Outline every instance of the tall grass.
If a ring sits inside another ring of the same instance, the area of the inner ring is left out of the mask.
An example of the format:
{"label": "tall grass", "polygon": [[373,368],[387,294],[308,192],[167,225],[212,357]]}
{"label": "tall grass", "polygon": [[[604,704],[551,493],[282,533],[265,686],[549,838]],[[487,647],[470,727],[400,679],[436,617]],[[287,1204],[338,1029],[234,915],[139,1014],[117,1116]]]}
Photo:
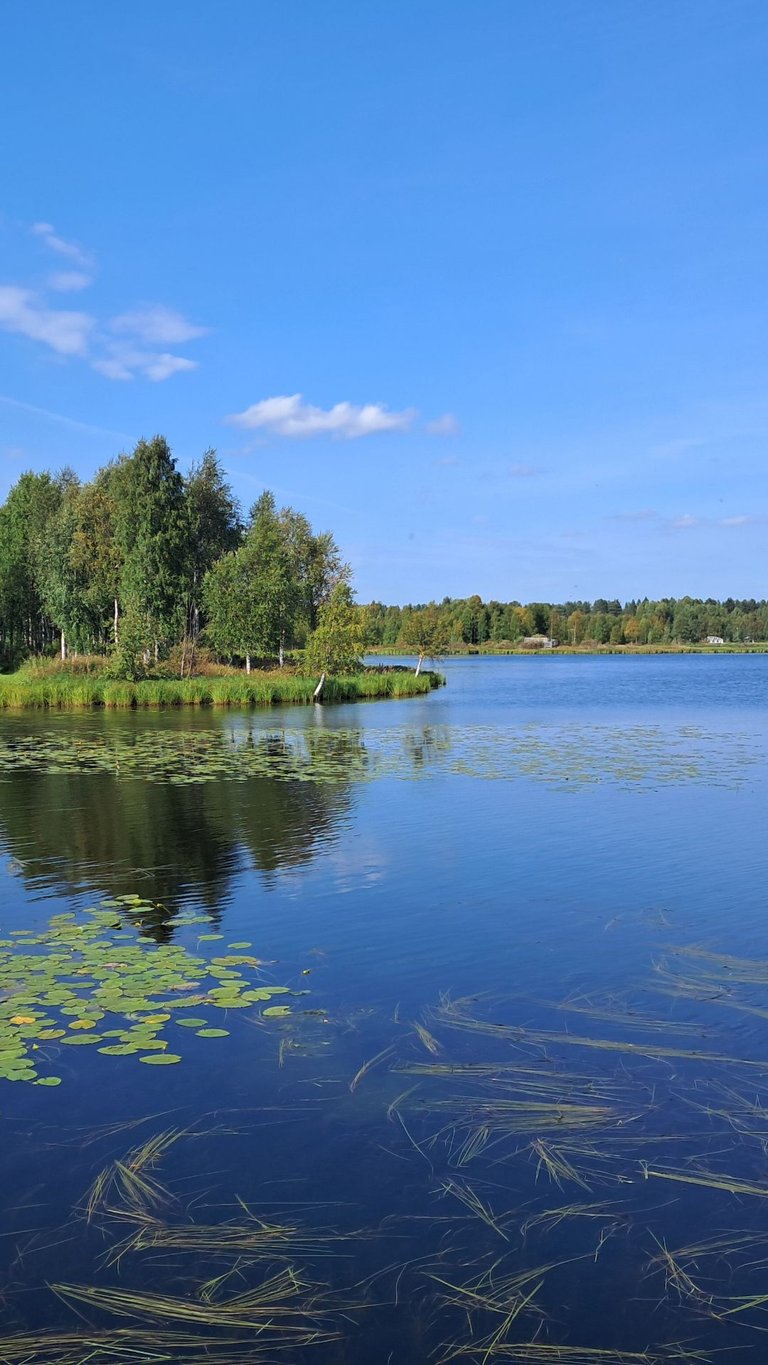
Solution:
{"label": "tall grass", "polygon": [[[96,676],[69,676],[63,672],[40,677],[20,673],[0,678],[0,709],[50,709],[67,710],[87,708],[134,709],[188,706],[218,706],[243,708],[284,704],[310,704],[318,679],[276,672],[186,679],[147,679],[135,682],[111,680]],[[445,681],[437,674],[427,672],[418,676],[406,671],[381,671],[373,669],[346,676],[327,678],[323,692],[323,702],[343,702],[384,698],[404,698],[424,695]]]}

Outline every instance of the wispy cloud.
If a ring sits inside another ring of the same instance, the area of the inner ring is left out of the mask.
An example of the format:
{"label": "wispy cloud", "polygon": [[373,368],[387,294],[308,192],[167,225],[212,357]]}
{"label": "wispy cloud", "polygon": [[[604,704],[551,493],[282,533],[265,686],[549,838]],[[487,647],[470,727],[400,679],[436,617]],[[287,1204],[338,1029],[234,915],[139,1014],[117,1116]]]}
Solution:
{"label": "wispy cloud", "polygon": [[753,525],[761,523],[765,521],[764,517],[756,515],[735,515],[722,518],[719,522],[719,525],[726,528],[737,528],[749,525]]}
{"label": "wispy cloud", "polygon": [[91,255],[77,244],[66,240],[57,234],[52,224],[44,222],[39,222],[32,225],[30,231],[42,241],[53,252],[66,258],[81,268],[90,270],[93,264]]}
{"label": "wispy cloud", "polygon": [[523,464],[516,464],[509,467],[508,472],[509,476],[513,478],[531,478],[536,476],[538,472],[536,468],[532,466]]}
{"label": "wispy cloud", "polygon": [[679,530],[693,529],[701,524],[701,519],[691,514],[685,514],[671,520],[670,524],[672,529]]}
{"label": "wispy cloud", "polygon": [[51,274],[47,279],[48,288],[57,292],[75,292],[89,287],[92,283],[92,276],[82,271],[63,271]]}
{"label": "wispy cloud", "polygon": [[125,433],[99,427],[28,403],[0,393],[0,403],[82,433],[108,437],[126,441],[130,440],[130,436]]}
{"label": "wispy cloud", "polygon": [[106,378],[119,381],[132,381],[138,374],[156,382],[160,382],[175,374],[194,370],[198,367],[196,361],[167,352],[150,352],[128,346],[108,346],[107,354],[92,361],[92,367]]}
{"label": "wispy cloud", "polygon": [[381,404],[355,405],[349,402],[341,402],[326,410],[304,402],[303,395],[297,393],[290,396],[274,396],[252,405],[242,412],[228,416],[225,420],[229,423],[250,430],[262,430],[279,437],[304,439],[327,434],[338,439],[356,439],[364,436],[408,429],[417,414],[411,409],[394,413]]}
{"label": "wispy cloud", "polygon": [[93,317],[83,312],[49,308],[37,293],[31,290],[13,285],[0,285],[0,326],[5,330],[45,344],[61,356],[86,356],[89,340],[95,324]]}
{"label": "wispy cloud", "polygon": [[447,412],[441,416],[425,423],[425,429],[430,435],[441,436],[455,436],[459,434],[460,430],[460,424],[457,417],[453,413]]}
{"label": "wispy cloud", "polygon": [[81,247],[59,236],[51,223],[37,222],[28,230],[50,250],[68,260],[73,268],[52,272],[47,278],[45,291],[14,283],[0,284],[0,329],[46,346],[60,357],[84,360],[96,372],[111,380],[128,381],[140,376],[156,383],[197,368],[198,361],[175,353],[167,348],[202,337],[209,330],[190,321],[180,312],[163,304],[144,303],[104,322],[93,313],[56,307],[45,294],[81,291],[93,283],[94,258]]}
{"label": "wispy cloud", "polygon": [[147,304],[113,318],[109,324],[110,330],[118,334],[127,334],[149,345],[169,345],[180,344],[206,335],[209,329],[192,323],[177,311],[162,305]]}

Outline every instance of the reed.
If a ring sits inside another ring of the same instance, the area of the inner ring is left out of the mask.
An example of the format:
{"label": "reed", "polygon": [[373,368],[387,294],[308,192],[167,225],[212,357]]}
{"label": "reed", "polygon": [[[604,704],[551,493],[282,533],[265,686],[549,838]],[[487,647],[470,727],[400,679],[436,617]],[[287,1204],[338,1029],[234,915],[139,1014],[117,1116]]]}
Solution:
{"label": "reed", "polygon": [[[306,705],[312,703],[317,679],[276,671],[247,675],[219,676],[179,680],[150,678],[134,682],[109,680],[102,677],[55,674],[41,678],[16,674],[0,678],[0,709],[74,710],[88,708],[123,709],[150,709],[189,706],[253,707],[279,705]],[[323,691],[323,702],[339,702],[423,696],[445,682],[437,673],[383,672],[371,670],[327,679]]]}
{"label": "reed", "polygon": [[302,1345],[317,1340],[320,1333],[325,1341],[336,1339],[338,1334],[331,1329],[321,1327],[317,1287],[302,1279],[296,1270],[287,1266],[256,1287],[222,1302],[212,1302],[190,1296],[178,1297],[161,1293],[135,1292],[117,1287],[58,1283],[50,1287],[65,1302],[103,1311],[117,1317],[127,1317],[144,1321],[179,1322],[191,1327],[226,1328],[264,1333],[270,1330],[287,1345]]}
{"label": "reed", "polygon": [[640,1167],[645,1178],[656,1178],[678,1183],[683,1183],[722,1191],[735,1195],[744,1195],[764,1198],[768,1197],[768,1185],[763,1185],[704,1170],[689,1172],[672,1169],[654,1169],[643,1161]]}

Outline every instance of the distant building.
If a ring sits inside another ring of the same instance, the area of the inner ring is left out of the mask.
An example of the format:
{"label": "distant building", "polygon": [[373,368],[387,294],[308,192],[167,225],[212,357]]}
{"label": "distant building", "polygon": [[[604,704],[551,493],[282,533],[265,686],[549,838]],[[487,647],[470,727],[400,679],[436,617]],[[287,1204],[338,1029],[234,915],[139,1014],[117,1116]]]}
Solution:
{"label": "distant building", "polygon": [[523,638],[521,642],[521,647],[534,650],[550,649],[558,647],[558,640],[541,634]]}
{"label": "distant building", "polygon": [[706,643],[709,645],[721,645],[725,643],[724,639],[722,637],[714,635],[706,636]]}

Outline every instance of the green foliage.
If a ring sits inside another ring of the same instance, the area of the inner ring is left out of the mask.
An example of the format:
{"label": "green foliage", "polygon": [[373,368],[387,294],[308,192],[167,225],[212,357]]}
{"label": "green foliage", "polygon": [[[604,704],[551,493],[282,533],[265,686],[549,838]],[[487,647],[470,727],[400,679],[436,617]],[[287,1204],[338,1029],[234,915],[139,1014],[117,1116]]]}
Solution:
{"label": "green foliage", "polygon": [[114,486],[117,497],[116,534],[122,557],[120,594],[124,610],[131,617],[131,627],[147,662],[176,640],[181,632],[190,561],[189,521],[183,481],[165,439],[158,436],[150,442],[140,441],[131,457],[121,461],[115,471]]}
{"label": "green foliage", "polygon": [[364,626],[362,616],[354,603],[351,590],[346,582],[339,582],[332,590],[327,602],[320,607],[318,625],[309,637],[304,656],[304,668],[313,673],[349,673],[360,669],[363,646]]}
{"label": "green foliage", "polygon": [[404,622],[401,634],[401,642],[410,647],[418,654],[420,666],[424,658],[438,659],[446,653],[449,645],[448,622],[441,617],[439,610],[433,603],[428,606],[411,612]]}
{"label": "green foliage", "polygon": [[247,527],[243,527],[237,502],[211,449],[183,479],[165,439],[158,435],[99,471],[91,482],[81,485],[69,470],[59,475],[24,473],[0,509],[0,657],[5,668],[12,667],[27,655],[69,651],[110,654],[109,674],[117,680],[138,681],[170,655],[182,677],[193,674],[202,629],[224,657],[283,659],[287,650],[305,642],[334,586],[348,580],[349,572],[329,531],[315,535],[306,517],[287,506],[278,511],[271,493],[265,492],[251,511]]}
{"label": "green foliage", "polygon": [[[419,620],[426,611],[433,623],[440,622],[442,639],[450,647],[519,646],[524,639],[538,635],[557,639],[562,645],[590,647],[595,645],[686,646],[706,644],[708,637],[720,638],[726,645],[768,641],[768,601],[752,599],[718,601],[691,598],[631,601],[623,605],[618,600],[570,601],[558,604],[484,601],[476,596],[466,599],[445,598],[440,604],[389,606],[374,601],[366,609],[367,624],[366,642],[373,647],[419,650]],[[435,658],[443,651],[437,648]]]}
{"label": "green foliage", "polygon": [[62,494],[61,486],[49,473],[39,474],[28,472],[23,475],[11,490],[0,512],[0,618],[2,622],[4,653],[11,658],[21,649],[42,649],[53,639],[52,631],[44,619],[42,595],[37,571],[41,547],[47,528],[59,506]]}
{"label": "green foliage", "polygon": [[223,555],[236,550],[241,541],[242,531],[238,504],[224,478],[221,467],[214,451],[208,449],[199,465],[194,465],[185,483],[189,534],[188,597],[186,608],[186,634],[193,640],[200,634],[203,584],[206,575]]}

